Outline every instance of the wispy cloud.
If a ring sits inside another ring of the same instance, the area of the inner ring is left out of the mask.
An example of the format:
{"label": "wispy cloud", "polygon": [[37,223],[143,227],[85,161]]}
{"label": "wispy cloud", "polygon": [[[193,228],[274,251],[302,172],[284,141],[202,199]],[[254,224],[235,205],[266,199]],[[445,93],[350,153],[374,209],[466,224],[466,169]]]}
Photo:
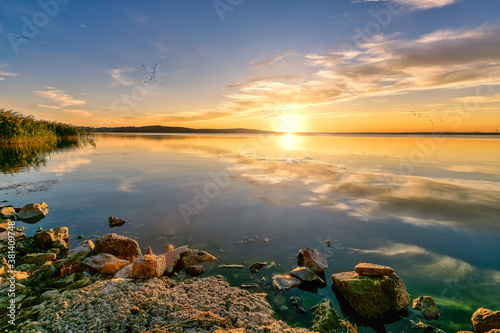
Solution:
{"label": "wispy cloud", "polygon": [[72,109],[64,109],[63,112],[70,115],[81,117],[89,117],[93,115],[88,111],[84,110]]}
{"label": "wispy cloud", "polygon": [[7,72],[1,69],[4,68],[6,68],[10,65],[8,64],[4,64],[0,65],[0,80],[5,80],[5,77],[14,77],[18,76],[18,73],[8,72]]}
{"label": "wispy cloud", "polygon": [[[421,10],[435,8],[443,7],[457,2],[457,0],[392,0],[393,1],[401,4],[407,6],[411,9],[416,9]],[[382,1],[386,2],[391,0],[352,0],[351,3],[371,2],[375,2]]]}
{"label": "wispy cloud", "polygon": [[44,87],[48,90],[33,91],[37,96],[51,100],[54,102],[59,103],[60,106],[63,107],[70,105],[82,105],[86,104],[86,100],[80,100],[72,97],[68,94],[61,90],[54,87]]}
{"label": "wispy cloud", "polygon": [[58,109],[60,108],[59,106],[47,105],[41,104],[37,104],[38,107],[41,107],[54,109]]}
{"label": "wispy cloud", "polygon": [[122,69],[113,69],[106,72],[110,75],[114,82],[121,85],[130,86],[134,85],[134,82],[125,76],[124,73],[130,72],[133,70],[129,68],[126,68]]}

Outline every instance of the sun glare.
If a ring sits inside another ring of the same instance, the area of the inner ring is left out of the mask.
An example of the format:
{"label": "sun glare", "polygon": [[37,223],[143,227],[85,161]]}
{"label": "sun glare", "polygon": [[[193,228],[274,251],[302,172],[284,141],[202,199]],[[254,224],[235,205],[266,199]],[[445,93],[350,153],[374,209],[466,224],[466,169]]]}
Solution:
{"label": "sun glare", "polygon": [[281,137],[281,144],[284,150],[292,150],[296,149],[298,144],[299,138],[298,136],[291,133],[287,133]]}
{"label": "sun glare", "polygon": [[276,131],[290,133],[299,132],[303,130],[301,120],[301,118],[297,116],[283,116],[277,119],[276,120]]}

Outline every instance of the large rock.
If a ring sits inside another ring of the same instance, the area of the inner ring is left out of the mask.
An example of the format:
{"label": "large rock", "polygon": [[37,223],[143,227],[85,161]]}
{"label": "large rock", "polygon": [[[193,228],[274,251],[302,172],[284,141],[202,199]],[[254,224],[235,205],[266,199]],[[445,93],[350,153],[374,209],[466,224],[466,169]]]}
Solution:
{"label": "large rock", "polygon": [[166,268],[165,273],[168,275],[172,274],[174,270],[174,268],[179,261],[181,257],[181,255],[188,251],[188,248],[186,244],[185,246],[174,248],[167,247],[167,251],[164,255],[166,264]]}
{"label": "large rock", "polygon": [[161,255],[148,254],[142,257],[134,259],[132,263],[131,277],[138,278],[145,278],[160,277],[165,271],[166,267],[165,256]]}
{"label": "large rock", "polygon": [[317,332],[324,333],[336,332],[340,325],[340,319],[337,313],[333,307],[331,301],[327,299],[325,299],[320,303],[311,308],[314,318],[312,330]]}
{"label": "large rock", "polygon": [[132,263],[124,267],[116,273],[113,277],[114,279],[121,278],[131,278],[132,276],[132,265],[133,265]]}
{"label": "large rock", "polygon": [[90,255],[92,255],[92,253],[95,247],[94,243],[90,240],[86,240],[86,241],[81,242],[78,246],[69,252],[66,257],[67,261],[81,261],[83,260]]}
{"label": "large rock", "polygon": [[105,253],[112,254],[118,258],[127,260],[131,262],[136,258],[142,257],[142,253],[138,244],[136,241],[130,238],[112,233],[100,236],[101,237],[96,238],[95,243],[94,254]]}
{"label": "large rock", "polygon": [[310,247],[306,247],[308,248],[300,250],[297,255],[298,261],[298,266],[305,266],[311,269],[313,272],[318,273],[323,271],[327,269],[328,265],[326,255]]}
{"label": "large rock", "polygon": [[15,209],[13,207],[9,206],[4,206],[0,208],[0,217],[4,217],[6,218],[11,217],[16,215]]}
{"label": "large rock", "polygon": [[386,275],[389,276],[393,274],[394,273],[394,269],[390,267],[386,266],[376,265],[378,264],[364,263],[359,263],[355,268],[355,272],[359,274],[359,275],[374,276],[382,276]]}
{"label": "large rock", "polygon": [[438,318],[439,316],[439,310],[434,300],[429,296],[421,296],[414,300],[412,304],[412,308],[415,309],[421,310],[422,313],[425,319],[430,320],[434,320]]}
{"label": "large rock", "polygon": [[26,234],[22,233],[23,232],[11,231],[3,231],[5,232],[0,232],[0,243],[8,244],[9,240],[9,236],[13,236],[15,240],[16,241],[23,238],[26,238]]}
{"label": "large rock", "polygon": [[300,279],[301,281],[306,282],[320,282],[324,283],[326,281],[324,281],[313,272],[310,268],[306,267],[298,267],[296,268],[290,272],[290,276],[291,275]]}
{"label": "large rock", "polygon": [[214,256],[202,250],[193,249],[185,248],[187,249],[181,253],[179,262],[181,265],[181,267],[189,267],[204,262],[212,262],[218,259]]}
{"label": "large rock", "polygon": [[17,214],[17,218],[21,220],[29,220],[40,219],[44,217],[48,214],[49,210],[47,209],[48,205],[44,202],[40,203],[42,204],[32,203],[26,204]]}
{"label": "large rock", "polygon": [[87,267],[95,271],[106,274],[115,274],[124,267],[130,264],[130,262],[126,260],[120,259],[111,254],[105,253],[101,253],[97,255],[86,259],[85,259],[83,263],[85,267]]}
{"label": "large rock", "polygon": [[34,238],[40,243],[42,247],[46,249],[55,247],[63,249],[69,249],[69,233],[67,227],[62,227],[58,228],[53,228],[45,231],[41,231],[34,234]]}
{"label": "large rock", "polygon": [[411,300],[401,279],[395,273],[390,276],[380,276],[376,277],[360,275],[353,271],[335,274],[332,274],[333,286],[349,303],[360,316],[367,319],[378,318],[393,314],[404,309],[410,304]]}
{"label": "large rock", "polygon": [[486,333],[494,329],[500,329],[500,311],[494,311],[487,309],[483,308],[479,308],[479,309],[475,311],[471,318],[475,333]]}
{"label": "large rock", "polygon": [[297,287],[301,285],[301,280],[297,278],[290,275],[274,275],[273,278],[272,286],[276,291],[280,291],[283,289],[287,290],[293,288]]}

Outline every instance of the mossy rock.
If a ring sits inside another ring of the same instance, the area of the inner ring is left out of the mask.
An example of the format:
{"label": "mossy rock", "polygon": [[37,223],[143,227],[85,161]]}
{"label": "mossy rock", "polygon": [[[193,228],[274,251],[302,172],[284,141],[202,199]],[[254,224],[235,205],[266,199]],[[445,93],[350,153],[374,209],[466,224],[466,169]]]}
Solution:
{"label": "mossy rock", "polygon": [[331,301],[328,299],[324,299],[322,302],[311,308],[314,315],[314,319],[313,323],[312,330],[317,332],[324,333],[336,332],[337,328],[339,328],[339,317],[336,311],[333,307]]}

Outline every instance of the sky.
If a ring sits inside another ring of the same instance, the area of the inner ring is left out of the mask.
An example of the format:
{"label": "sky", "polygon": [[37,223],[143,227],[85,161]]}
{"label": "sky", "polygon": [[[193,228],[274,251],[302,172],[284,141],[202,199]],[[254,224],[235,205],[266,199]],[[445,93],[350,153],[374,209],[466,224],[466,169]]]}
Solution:
{"label": "sky", "polygon": [[94,127],[163,125],[199,128],[247,128],[293,132],[367,132],[474,131],[493,132],[500,129],[500,0],[308,0],[203,0],[99,1],[53,0],[25,1],[3,0],[0,4],[0,108],[17,111],[37,118]]}

